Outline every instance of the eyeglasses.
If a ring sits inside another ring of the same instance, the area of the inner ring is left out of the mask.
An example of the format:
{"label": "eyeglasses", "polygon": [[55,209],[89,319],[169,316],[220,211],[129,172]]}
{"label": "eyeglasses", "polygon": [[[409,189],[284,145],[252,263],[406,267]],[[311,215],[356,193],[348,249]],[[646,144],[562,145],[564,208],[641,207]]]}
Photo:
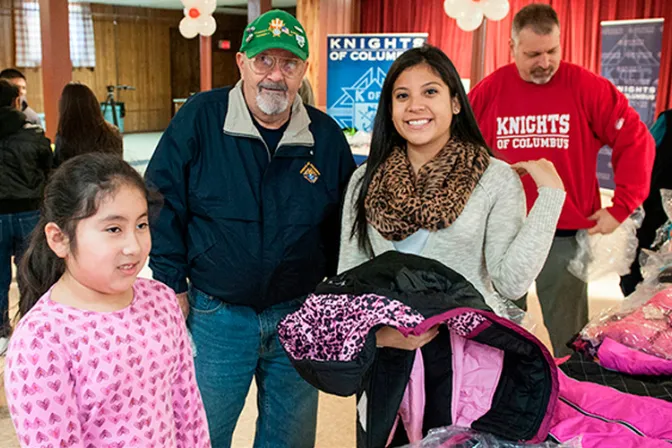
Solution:
{"label": "eyeglasses", "polygon": [[300,75],[304,67],[305,62],[295,58],[287,58],[262,54],[249,59],[251,63],[252,70],[258,75],[265,75],[269,73],[279,64],[280,69],[284,76],[288,78],[294,78]]}

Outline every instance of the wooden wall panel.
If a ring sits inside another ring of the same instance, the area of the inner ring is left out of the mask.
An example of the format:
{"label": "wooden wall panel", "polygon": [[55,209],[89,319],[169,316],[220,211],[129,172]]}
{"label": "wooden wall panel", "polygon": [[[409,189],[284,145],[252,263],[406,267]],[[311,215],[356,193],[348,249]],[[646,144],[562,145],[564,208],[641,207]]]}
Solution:
{"label": "wooden wall panel", "polygon": [[[116,53],[115,28],[112,20],[106,20],[99,18],[94,19],[94,32],[96,43],[96,61],[97,65],[95,69],[81,68],[77,68],[73,69],[73,81],[84,83],[92,89],[100,101],[104,101],[107,95],[106,85],[117,85],[115,58]],[[92,9],[100,7],[102,5],[92,5]]]}
{"label": "wooden wall panel", "polygon": [[[247,23],[247,16],[218,15],[216,16],[218,27],[217,31],[213,37],[213,78],[213,88],[221,87],[235,84],[240,78],[239,70],[236,61],[236,54],[242,43],[242,36]],[[231,50],[220,50],[216,48],[219,40],[227,40],[231,41]]]}
{"label": "wooden wall panel", "polygon": [[[246,16],[216,15],[217,25],[217,32],[212,36],[213,54],[212,58],[213,70],[212,79],[214,88],[236,84],[239,78],[239,73],[236,63],[236,54],[241,44],[243,31],[246,25]],[[198,38],[186,39],[180,35],[178,29],[172,27],[170,36],[171,42],[171,81],[173,98],[186,98],[192,94],[200,91],[199,42]],[[217,45],[220,40],[229,40],[231,44],[231,50],[218,50]]]}
{"label": "wooden wall panel", "polygon": [[[167,26],[157,25],[147,21],[137,22],[119,21],[118,26],[118,40],[120,51],[118,55],[119,71],[119,84],[136,87],[134,91],[120,91],[117,98],[125,103],[126,111],[125,125],[128,132],[147,130],[163,129],[168,124],[170,117],[171,85],[168,78],[170,73],[169,34]],[[168,77],[161,75],[168,72]]]}
{"label": "wooden wall panel", "polygon": [[[320,27],[319,26],[320,0],[297,0],[296,17],[303,26],[306,31],[310,49],[309,64],[306,76],[310,83],[313,89],[314,95],[318,95],[319,89],[319,59],[317,56],[319,53],[318,48]],[[322,104],[316,96],[316,105]]]}
{"label": "wooden wall panel", "polygon": [[19,68],[26,78],[27,90],[27,95],[26,95],[29,106],[39,113],[44,113],[43,100],[42,69],[40,68]]}
{"label": "wooden wall panel", "polygon": [[187,98],[192,94],[200,91],[199,42],[199,38],[187,39],[182,36],[177,28],[170,28],[170,37],[171,77],[171,90],[173,98]]}
{"label": "wooden wall panel", "polygon": [[358,33],[360,28],[360,0],[297,0],[297,17],[307,31],[310,47],[310,62],[307,77],[313,88],[316,99],[316,105],[323,110],[326,108],[326,83],[327,45],[326,40],[328,34],[343,34]]}
{"label": "wooden wall panel", "polygon": [[[171,10],[92,4],[96,51],[96,67],[92,69],[73,68],[73,80],[86,84],[94,91],[101,102],[107,98],[107,85],[132,85],[136,91],[115,91],[116,100],[124,102],[127,114],[124,120],[125,132],[159,131],[165,129],[172,115],[172,98],[183,97],[194,91],[190,84],[183,86],[184,81],[190,79],[190,71],[195,70],[198,81],[198,40],[185,40],[176,29],[184,13],[180,10]],[[238,71],[235,65],[235,56],[246,21],[246,16],[216,15],[219,30],[213,38],[214,45],[220,39],[231,39],[233,50],[226,52],[214,50],[213,59],[213,82],[215,87],[232,84],[238,80]],[[11,66],[14,59],[11,0],[0,0],[0,67]],[[24,68],[28,85],[28,101],[32,108],[39,112],[43,112],[42,80],[41,69]],[[183,53],[176,59],[171,50],[174,40]]]}
{"label": "wooden wall panel", "polygon": [[151,88],[151,95],[148,99],[147,105],[149,106],[149,127],[153,129],[165,129],[172,118],[172,99],[170,61],[170,27],[165,25],[152,24],[150,28],[149,36],[149,54],[148,81]]}
{"label": "wooden wall panel", "polygon": [[97,20],[116,20],[116,25],[112,25],[114,34],[116,26],[116,51],[110,53],[114,54],[115,60],[109,60],[105,63],[118,70],[118,79],[115,81],[113,70],[109,71],[110,85],[116,84],[133,86],[136,90],[116,91],[116,100],[125,102],[126,116],[124,122],[126,132],[134,132],[164,130],[170,121],[172,96],[170,78],[170,28],[177,26],[182,15],[181,11],[158,10],[142,8],[114,7],[114,14],[110,17],[105,16]]}

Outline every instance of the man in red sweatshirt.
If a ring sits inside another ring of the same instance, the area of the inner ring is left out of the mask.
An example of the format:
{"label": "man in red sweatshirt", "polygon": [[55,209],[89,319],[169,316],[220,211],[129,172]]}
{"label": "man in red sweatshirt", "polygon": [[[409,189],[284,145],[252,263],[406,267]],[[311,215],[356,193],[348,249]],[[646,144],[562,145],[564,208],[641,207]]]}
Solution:
{"label": "man in red sweatshirt", "polygon": [[[556,357],[570,353],[565,344],[588,322],[587,285],[567,271],[567,264],[574,257],[577,247],[575,236],[578,229],[589,229],[589,233],[610,234],[647,198],[655,149],[654,141],[635,110],[630,107],[627,99],[611,82],[576,65],[561,61],[560,28],[556,12],[549,5],[533,4],[520,10],[514,17],[510,45],[515,63],[500,68],[473,88],[469,95],[474,112],[484,136],[496,156],[510,163],[545,158],[553,162],[565,185],[567,196],[553,245],[546,263],[536,282],[537,292]],[[613,150],[612,160],[616,186],[612,207],[602,208],[596,171],[598,150],[608,144]],[[529,208],[533,205],[537,195],[535,183],[526,175],[522,178]]]}

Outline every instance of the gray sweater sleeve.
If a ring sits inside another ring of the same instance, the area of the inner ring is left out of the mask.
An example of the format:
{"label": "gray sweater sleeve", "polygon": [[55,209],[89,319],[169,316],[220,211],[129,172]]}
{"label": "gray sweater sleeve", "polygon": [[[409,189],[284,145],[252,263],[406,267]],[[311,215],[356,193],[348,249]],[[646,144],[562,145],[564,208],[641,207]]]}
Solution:
{"label": "gray sweater sleeve", "polygon": [[338,273],[344,272],[357,266],[369,260],[369,258],[364,251],[359,248],[356,238],[351,237],[352,228],[356,214],[356,200],[359,190],[359,182],[363,176],[365,168],[364,164],[354,172],[349,182],[345,197],[342,215],[340,246],[339,260],[338,265]]}
{"label": "gray sweater sleeve", "polygon": [[556,227],[566,195],[564,191],[558,189],[543,187],[539,189],[539,195],[526,219],[526,202],[523,188],[517,174],[512,170],[507,170],[497,194],[489,194],[493,203],[487,219],[484,248],[486,264],[493,286],[501,296],[513,300],[517,299],[524,295],[543,267],[551,247]]}

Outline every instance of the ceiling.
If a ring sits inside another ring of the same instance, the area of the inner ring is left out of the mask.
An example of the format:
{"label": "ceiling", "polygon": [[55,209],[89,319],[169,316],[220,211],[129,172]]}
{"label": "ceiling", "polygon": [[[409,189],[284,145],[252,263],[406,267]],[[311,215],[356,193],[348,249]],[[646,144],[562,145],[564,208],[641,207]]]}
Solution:
{"label": "ceiling", "polygon": [[[182,9],[183,6],[179,0],[90,0],[91,3],[112,4],[122,6],[144,7],[170,9]],[[241,13],[245,13],[247,5],[247,1],[243,0],[217,0],[218,7],[217,11],[235,13],[237,9]],[[296,0],[272,0],[272,7],[287,8],[296,6]]]}

